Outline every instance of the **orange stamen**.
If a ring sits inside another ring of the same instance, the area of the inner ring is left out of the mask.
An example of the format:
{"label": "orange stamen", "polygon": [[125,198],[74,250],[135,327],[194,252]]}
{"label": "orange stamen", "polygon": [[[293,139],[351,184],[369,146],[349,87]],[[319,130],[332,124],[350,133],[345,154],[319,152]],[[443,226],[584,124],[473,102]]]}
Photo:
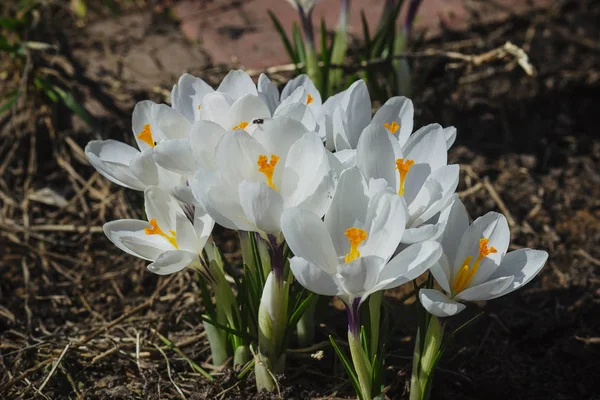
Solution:
{"label": "orange stamen", "polygon": [[454,281],[452,287],[452,291],[457,294],[464,290],[466,287],[474,277],[477,272],[481,262],[484,258],[490,254],[497,253],[496,248],[492,246],[488,248],[489,238],[481,238],[479,244],[479,254],[472,266],[470,266],[473,256],[468,256],[463,262],[463,264]]}
{"label": "orange stamen", "polygon": [[242,121],[237,125],[232,128],[232,130],[242,129],[243,130],[248,126],[248,122],[246,121]]}
{"label": "orange stamen", "polygon": [[360,252],[358,251],[358,247],[367,237],[367,232],[360,228],[353,227],[346,230],[344,235],[348,238],[351,247],[349,252],[345,256],[345,262],[349,263],[360,257]]}
{"label": "orange stamen", "polygon": [[151,147],[155,147],[155,143],[153,139],[151,128],[150,124],[145,124],[142,131],[137,135],[137,138],[141,140],[147,144]]}
{"label": "orange stamen", "polygon": [[406,177],[411,167],[415,164],[415,160],[406,160],[402,158],[396,159],[396,169],[398,170],[400,178],[400,186],[398,192],[399,195],[404,196],[404,189]]}
{"label": "orange stamen", "polygon": [[159,227],[155,218],[153,218],[149,221],[150,227],[144,229],[145,234],[152,235],[156,234],[161,236],[166,239],[178,250],[178,245],[176,239],[176,232],[172,230],[168,230],[170,235],[165,234]]}
{"label": "orange stamen", "polygon": [[398,130],[400,128],[399,124],[396,123],[396,121],[392,121],[392,124],[384,123],[384,127],[389,130],[391,134],[395,134]]}
{"label": "orange stamen", "polygon": [[272,154],[269,162],[266,155],[259,155],[257,161],[257,165],[259,166],[258,171],[264,174],[267,179],[267,184],[272,188],[277,191],[277,189],[273,182],[273,176],[275,167],[278,162],[280,157],[276,155]]}

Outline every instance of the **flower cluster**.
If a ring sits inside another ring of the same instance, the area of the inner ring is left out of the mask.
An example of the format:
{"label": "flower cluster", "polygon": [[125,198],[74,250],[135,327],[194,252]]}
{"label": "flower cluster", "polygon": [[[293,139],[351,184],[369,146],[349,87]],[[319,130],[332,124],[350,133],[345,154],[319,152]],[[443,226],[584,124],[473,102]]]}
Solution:
{"label": "flower cluster", "polygon": [[[429,271],[440,288],[422,288],[418,296],[426,311],[441,318],[455,315],[465,308],[464,302],[493,299],[511,292],[529,282],[543,267],[548,253],[527,248],[507,253],[510,235],[505,216],[491,212],[469,224],[469,216],[455,192],[459,179],[459,165],[448,165],[448,151],[456,137],[456,128],[431,124],[413,132],[413,103],[405,97],[390,98],[374,115],[367,87],[362,79],[324,102],[312,81],[304,74],[292,80],[280,91],[264,74],[255,83],[244,71],[230,71],[216,90],[198,78],[185,73],[172,90],[172,106],[142,100],[133,110],[133,136],[138,148],[111,140],[89,142],[85,152],[91,164],[103,175],[117,184],[144,192],[147,221],[123,220],[106,223],[104,230],[109,239],[123,251],[152,262],[147,269],[158,274],[168,274],[192,267],[238,314],[241,306],[236,304],[223,270],[203,249],[212,243],[209,239],[214,223],[235,231],[252,232],[252,242],[259,241],[254,260],[268,258],[268,269],[262,281],[256,331],[260,347],[255,369],[259,387],[273,388],[268,382],[285,362],[285,331],[289,316],[288,295],[294,280],[314,294],[342,298],[348,309],[349,342],[362,398],[370,398],[378,389],[371,387],[372,366],[360,343],[360,305],[375,293],[404,284]],[[232,327],[240,318],[227,312],[222,322]]]}

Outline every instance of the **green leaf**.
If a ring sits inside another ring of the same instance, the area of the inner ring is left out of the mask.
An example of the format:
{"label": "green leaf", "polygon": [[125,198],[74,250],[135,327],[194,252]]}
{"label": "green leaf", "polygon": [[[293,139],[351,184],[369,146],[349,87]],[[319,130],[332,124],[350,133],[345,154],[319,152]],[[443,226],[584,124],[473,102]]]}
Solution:
{"label": "green leaf", "polygon": [[334,349],[346,371],[354,388],[358,398],[361,400],[364,400],[362,396],[361,388],[359,383],[358,378],[352,364],[348,358],[348,357],[341,349],[337,344],[332,336],[330,334],[329,338],[332,345]]}
{"label": "green leaf", "polygon": [[247,363],[237,376],[237,379],[240,380],[244,378],[254,367],[255,363],[255,359],[253,359]]}
{"label": "green leaf", "polygon": [[7,18],[4,17],[0,18],[0,27],[8,30],[12,32],[16,32],[16,31],[24,26],[24,22],[21,20],[14,18]]}
{"label": "green leaf", "polygon": [[376,33],[373,39],[373,43],[372,48],[371,57],[374,58],[382,57],[383,52],[388,39],[389,39],[393,29],[395,28],[396,21],[401,10],[403,4],[403,0],[400,0],[396,5],[394,9],[387,17],[386,21],[380,29]]}
{"label": "green leaf", "polygon": [[16,102],[18,98],[19,94],[19,93],[18,89],[15,89],[7,94],[7,95],[4,97],[9,99],[0,105],[0,114],[1,114],[13,106]]}
{"label": "green leaf", "polygon": [[205,313],[209,315],[211,319],[216,319],[216,310],[214,305],[212,302],[210,290],[208,288],[201,275],[197,273],[198,281],[197,281],[201,294],[202,303],[205,309]]}
{"label": "green leaf", "polygon": [[267,10],[268,13],[273,23],[275,28],[278,32],[285,48],[289,56],[293,63],[297,64],[299,61],[298,54],[295,52],[289,39],[279,20],[271,10]]}
{"label": "green leaf", "polygon": [[291,329],[296,326],[298,322],[315,297],[315,293],[310,293],[301,303],[301,304],[296,307],[291,316],[288,323],[288,328]]}
{"label": "green leaf", "polygon": [[231,334],[239,337],[250,342],[258,340],[257,338],[249,334],[219,323],[203,315],[201,318],[203,321],[208,323],[218,328]]}
{"label": "green leaf", "polygon": [[306,54],[303,39],[298,24],[294,21],[292,28],[292,34],[296,48],[299,63],[304,64],[306,70]]}
{"label": "green leaf", "polygon": [[75,98],[71,92],[67,92],[55,85],[53,85],[53,89],[59,96],[64,104],[89,125],[91,125],[91,117],[83,105],[80,104]]}
{"label": "green leaf", "polygon": [[364,48],[364,55],[366,59],[370,59],[371,40],[369,31],[369,27],[364,10],[361,10],[361,18],[363,34]]}

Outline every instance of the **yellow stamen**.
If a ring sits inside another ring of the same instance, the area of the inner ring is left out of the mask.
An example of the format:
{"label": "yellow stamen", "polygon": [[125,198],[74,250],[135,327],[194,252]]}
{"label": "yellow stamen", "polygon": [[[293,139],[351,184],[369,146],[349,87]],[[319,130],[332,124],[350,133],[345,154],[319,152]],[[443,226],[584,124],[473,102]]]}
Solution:
{"label": "yellow stamen", "polygon": [[481,262],[487,255],[498,252],[494,246],[488,247],[489,239],[481,237],[479,245],[479,255],[471,267],[471,264],[473,257],[469,256],[464,260],[463,264],[454,280],[452,287],[452,291],[457,294],[464,290],[466,287],[474,277],[477,272]]}
{"label": "yellow stamen", "polygon": [[349,252],[345,256],[345,262],[349,263],[360,257],[360,252],[358,251],[358,247],[367,237],[367,232],[360,228],[353,227],[346,230],[345,234],[349,241],[351,247]]}
{"label": "yellow stamen", "polygon": [[400,186],[398,192],[399,195],[404,196],[404,189],[406,177],[410,169],[415,163],[415,161],[401,158],[396,160],[396,169],[398,170],[400,178]]}
{"label": "yellow stamen", "polygon": [[198,105],[197,108],[199,111],[201,109],[201,105]]}
{"label": "yellow stamen", "polygon": [[257,165],[259,166],[258,171],[264,174],[267,179],[267,184],[272,188],[277,191],[277,189],[273,182],[273,176],[275,168],[278,162],[280,157],[276,155],[272,154],[269,162],[267,155],[259,155],[257,161]]}
{"label": "yellow stamen", "polygon": [[246,128],[248,126],[248,122],[246,121],[242,121],[237,125],[232,128],[232,130],[242,129],[242,130]]}
{"label": "yellow stamen", "polygon": [[312,96],[311,97],[310,92],[307,96],[306,105],[307,105],[311,104],[314,100]]}
{"label": "yellow stamen", "polygon": [[177,250],[178,246],[176,239],[176,232],[172,230],[168,230],[170,235],[165,234],[159,227],[155,218],[152,218],[149,222],[151,227],[144,229],[145,234],[150,235],[157,234],[168,240]]}
{"label": "yellow stamen", "polygon": [[150,124],[145,124],[142,131],[137,135],[137,138],[148,144],[151,147],[155,147],[155,142],[154,142],[151,129]]}
{"label": "yellow stamen", "polygon": [[395,134],[398,130],[400,128],[399,124],[396,123],[396,121],[392,121],[392,124],[384,123],[384,127],[389,130],[391,134]]}

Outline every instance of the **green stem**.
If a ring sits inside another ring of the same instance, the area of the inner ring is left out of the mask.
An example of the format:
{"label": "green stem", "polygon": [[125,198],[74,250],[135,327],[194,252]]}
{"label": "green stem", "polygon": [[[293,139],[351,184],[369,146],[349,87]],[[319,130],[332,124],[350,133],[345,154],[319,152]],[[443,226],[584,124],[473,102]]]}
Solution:
{"label": "green stem", "polygon": [[418,360],[413,360],[413,369],[411,379],[411,391],[410,400],[428,400],[430,396],[433,376],[436,366],[441,356],[441,349],[445,326],[436,316],[430,316],[424,340],[421,347],[420,338],[417,338],[415,345],[414,357]]}
{"label": "green stem", "polygon": [[348,336],[348,341],[350,349],[352,361],[358,378],[362,397],[363,400],[372,400],[372,390],[371,385],[372,367],[364,350],[361,345],[360,334],[358,333],[354,333],[349,329]]}

